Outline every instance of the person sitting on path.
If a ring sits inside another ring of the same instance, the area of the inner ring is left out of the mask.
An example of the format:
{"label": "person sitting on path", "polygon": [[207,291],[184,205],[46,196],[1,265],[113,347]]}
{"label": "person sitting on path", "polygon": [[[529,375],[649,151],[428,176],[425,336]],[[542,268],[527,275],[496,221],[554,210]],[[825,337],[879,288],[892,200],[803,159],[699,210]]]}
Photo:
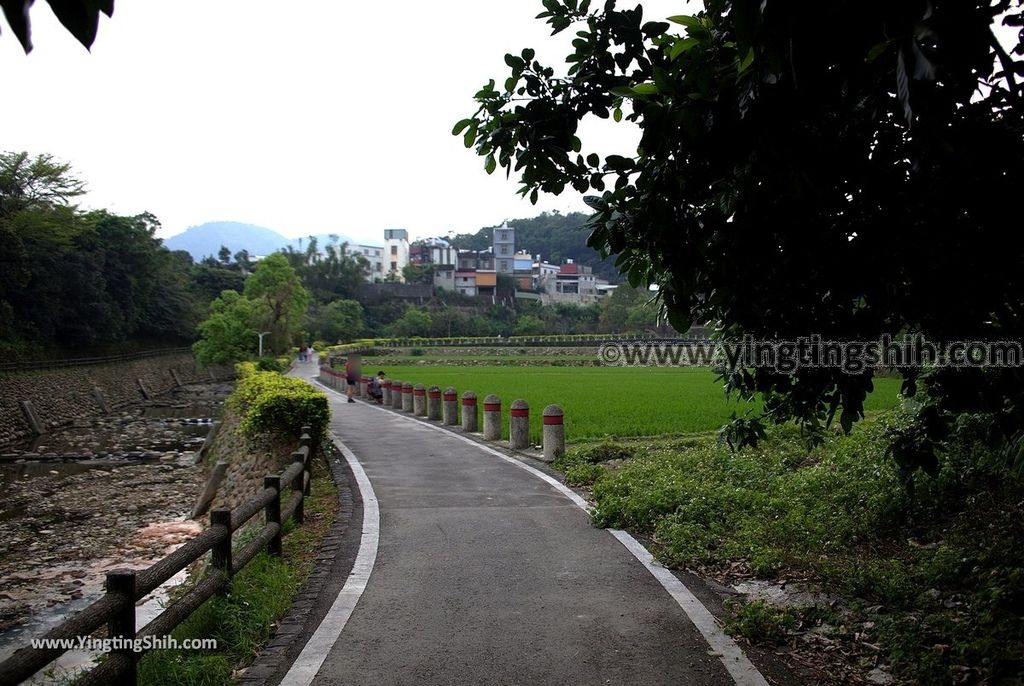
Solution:
{"label": "person sitting on path", "polygon": [[371,381],[369,385],[369,394],[372,399],[379,404],[383,404],[383,381],[386,376],[382,369]]}

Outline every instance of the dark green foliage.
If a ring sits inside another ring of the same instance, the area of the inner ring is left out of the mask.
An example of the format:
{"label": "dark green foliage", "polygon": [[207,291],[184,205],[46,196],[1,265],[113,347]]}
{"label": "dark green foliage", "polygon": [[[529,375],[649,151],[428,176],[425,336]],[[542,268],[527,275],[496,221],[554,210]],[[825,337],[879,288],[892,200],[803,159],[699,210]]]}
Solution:
{"label": "dark green foliage", "polygon": [[[88,48],[93,44],[97,33],[100,13],[111,16],[114,8],[114,0],[46,0],[50,7],[63,26],[83,45]],[[0,6],[9,25],[27,54],[32,50],[31,33],[31,25],[29,11],[34,0],[0,0]]]}
{"label": "dark green foliage", "polygon": [[197,304],[190,276],[193,264],[187,254],[167,251],[154,235],[160,223],[150,214],[122,218],[104,211],[80,212],[70,204],[84,189],[66,164],[60,164],[44,154],[33,159],[25,153],[0,153],[0,340],[58,346],[86,351],[104,344],[134,339],[182,341],[191,339],[196,321]]}
{"label": "dark green foliage", "polygon": [[299,378],[283,376],[277,372],[260,371],[255,363],[245,362],[237,364],[240,379],[234,391],[228,399],[229,406],[240,412],[242,418],[240,425],[242,432],[253,437],[260,434],[274,433],[299,437],[302,426],[309,426],[313,436],[320,436],[326,429],[330,416],[330,412],[326,396]]}
{"label": "dark green foliage", "polygon": [[357,299],[361,288],[369,271],[369,263],[361,254],[349,252],[347,243],[332,240],[322,245],[315,236],[309,236],[304,250],[298,250],[290,245],[285,247],[281,252],[298,275],[314,302],[325,304],[338,299]]}
{"label": "dark green foliage", "polygon": [[731,635],[743,637],[752,642],[759,643],[782,644],[790,633],[797,625],[796,611],[791,608],[781,608],[773,606],[760,599],[745,604],[732,604],[730,608],[730,616],[726,624],[726,629]]}
{"label": "dark green foliage", "polygon": [[[882,335],[921,334],[932,340],[1024,338],[1024,233],[1007,230],[1024,173],[1024,112],[1019,81],[1024,72],[1024,43],[1005,54],[990,30],[994,17],[1019,28],[1024,22],[1021,0],[935,0],[925,3],[837,0],[808,4],[751,0],[707,0],[698,15],[671,17],[671,23],[644,20],[642,7],[619,10],[615,2],[544,0],[543,17],[555,32],[578,29],[566,76],[536,61],[532,50],[505,57],[512,73],[503,88],[492,81],[476,94],[479,110],[454,130],[494,168],[517,172],[524,195],[557,194],[569,186],[591,195],[590,245],[611,256],[634,287],[657,282],[672,325],[683,332],[693,323],[713,322],[724,336],[782,340],[817,334],[828,340],[876,340]],[[802,366],[794,375],[763,368],[727,376],[726,386],[742,395],[763,394],[765,414],[776,423],[796,418],[815,441],[834,416],[846,430],[862,416],[864,396],[871,390],[871,374]],[[986,412],[993,418],[994,438],[1012,451],[1008,458],[1024,463],[1024,407],[1020,374],[944,373],[925,379],[941,420],[932,425],[948,431],[959,411]],[[585,116],[636,122],[643,131],[638,153],[629,157],[588,154],[577,127]],[[907,464],[925,466],[943,434],[939,430]]]}
{"label": "dark green foliage", "polygon": [[[727,575],[737,562],[761,578],[809,579],[845,600],[835,609],[844,613],[839,632],[869,631],[866,640],[879,645],[897,675],[915,683],[955,683],[969,673],[971,682],[1013,683],[1024,675],[1024,551],[1018,543],[1024,534],[1024,486],[1018,478],[1008,477],[989,448],[977,440],[960,436],[940,458],[934,479],[914,475],[914,497],[909,497],[898,468],[884,455],[892,431],[909,426],[913,418],[899,412],[867,420],[846,437],[829,431],[821,445],[809,451],[793,427],[773,427],[758,447],[736,454],[709,436],[702,439],[643,439],[624,443],[634,456],[610,469],[587,461],[588,451],[577,449],[555,464],[572,484],[593,484],[594,520],[597,525],[628,529],[652,538],[658,558],[675,567],[714,570]],[[780,642],[795,625],[812,621],[806,610],[781,610],[757,603],[734,608],[728,629],[753,641]],[[859,628],[864,621],[873,623],[873,630]]]}
{"label": "dark green foliage", "polygon": [[271,633],[274,622],[286,611],[299,587],[300,579],[283,559],[261,553],[233,579],[231,592],[224,596],[217,596],[204,604],[172,633],[179,640],[187,638],[217,639],[218,651],[199,653],[181,650],[161,650],[150,653],[141,660],[139,667],[139,682],[149,684],[225,684],[231,682],[232,671],[238,663],[248,663],[259,651]]}
{"label": "dark green foliage", "polygon": [[615,460],[623,460],[631,458],[634,454],[634,448],[619,443],[611,442],[607,442],[582,448],[574,452],[579,459],[593,464]]}
{"label": "dark green foliage", "polygon": [[280,358],[264,356],[256,360],[256,368],[261,371],[280,373],[283,373],[288,367],[287,358]]}
{"label": "dark green foliage", "polygon": [[362,338],[366,332],[366,326],[363,305],[355,300],[336,300],[324,305],[312,301],[307,313],[306,326],[314,338],[332,343],[343,343]]}

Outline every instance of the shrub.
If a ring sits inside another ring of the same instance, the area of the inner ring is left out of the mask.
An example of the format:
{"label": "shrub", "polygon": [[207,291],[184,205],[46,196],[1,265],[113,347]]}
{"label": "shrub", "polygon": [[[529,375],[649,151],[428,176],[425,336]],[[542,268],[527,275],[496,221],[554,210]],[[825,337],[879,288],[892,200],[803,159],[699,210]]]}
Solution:
{"label": "shrub", "polygon": [[280,432],[295,436],[300,435],[302,426],[309,425],[314,436],[323,434],[329,420],[329,410],[326,396],[300,379],[281,376],[277,373],[259,370],[255,363],[245,362],[236,366],[240,379],[237,387],[228,400],[229,405],[241,413],[241,430],[247,435],[252,436],[263,433]]}
{"label": "shrub", "polygon": [[288,366],[289,358],[283,358],[285,362],[282,362],[282,358],[268,357],[261,357],[256,362],[256,368],[261,371],[273,372],[280,373],[286,370]]}
{"label": "shrub", "polygon": [[797,615],[794,609],[775,607],[762,600],[755,600],[744,604],[729,604],[730,616],[726,626],[727,631],[734,636],[741,636],[753,643],[782,644],[788,635],[797,627]]}
{"label": "shrub", "polygon": [[634,453],[633,449],[619,443],[613,442],[602,442],[602,443],[584,448],[577,451],[579,458],[584,461],[593,464],[615,460],[625,460],[633,457]]}

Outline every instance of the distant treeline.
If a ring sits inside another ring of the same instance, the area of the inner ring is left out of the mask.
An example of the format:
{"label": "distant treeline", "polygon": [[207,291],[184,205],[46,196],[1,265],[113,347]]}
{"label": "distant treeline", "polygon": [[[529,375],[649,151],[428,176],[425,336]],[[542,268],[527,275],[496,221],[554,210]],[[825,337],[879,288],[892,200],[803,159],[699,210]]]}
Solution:
{"label": "distant treeline", "polygon": [[160,223],[151,215],[119,216],[103,210],[84,212],[72,204],[85,190],[69,166],[46,155],[31,157],[26,153],[0,152],[0,350],[7,358],[35,358],[54,355],[83,355],[131,347],[179,344],[194,339],[195,326],[211,299],[224,288],[239,288],[243,279],[236,266],[195,264],[187,253],[168,251],[154,234]]}

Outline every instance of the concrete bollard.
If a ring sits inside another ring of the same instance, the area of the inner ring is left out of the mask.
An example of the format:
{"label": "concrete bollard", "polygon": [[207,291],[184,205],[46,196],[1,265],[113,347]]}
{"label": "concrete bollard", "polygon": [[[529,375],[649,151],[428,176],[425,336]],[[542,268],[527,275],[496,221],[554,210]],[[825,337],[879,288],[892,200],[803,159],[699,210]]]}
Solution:
{"label": "concrete bollard", "polygon": [[370,377],[366,376],[362,376],[360,379],[360,395],[365,398],[371,399],[369,389],[370,381]]}
{"label": "concrete bollard", "polygon": [[401,410],[403,406],[403,396],[402,389],[404,384],[400,381],[392,381],[392,408],[396,410]]}
{"label": "concrete bollard", "polygon": [[529,407],[527,401],[520,399],[513,401],[510,407],[510,432],[509,447],[513,450],[521,450],[530,447],[529,424]]}
{"label": "concrete bollard", "polygon": [[543,409],[543,459],[547,462],[551,462],[564,455],[565,449],[564,413],[559,405],[552,404]]}
{"label": "concrete bollard", "polygon": [[402,410],[406,412],[412,413],[414,409],[413,392],[413,385],[407,382],[403,384],[402,393]]}
{"label": "concrete bollard", "polygon": [[478,430],[477,405],[477,395],[472,391],[465,391],[462,397],[462,430],[468,433],[474,433]]}
{"label": "concrete bollard", "polygon": [[448,387],[443,393],[442,422],[446,425],[454,425],[458,424],[458,398],[456,388]]}
{"label": "concrete bollard", "polygon": [[391,389],[391,381],[388,379],[384,379],[382,383],[382,404],[387,407],[392,406]]}
{"label": "concrete bollard", "polygon": [[427,410],[426,414],[429,421],[440,421],[442,417],[441,396],[441,391],[439,387],[435,385],[427,389]]}
{"label": "concrete bollard", "polygon": [[361,379],[357,377],[355,387],[352,394],[356,397],[362,397],[362,392],[363,384],[361,383]]}
{"label": "concrete bollard", "polygon": [[426,401],[426,388],[421,384],[416,384],[413,389],[413,414],[417,416],[426,416],[427,412]]}
{"label": "concrete bollard", "polygon": [[501,399],[497,396],[492,394],[485,397],[484,401],[483,422],[483,438],[486,440],[500,440],[501,436]]}

